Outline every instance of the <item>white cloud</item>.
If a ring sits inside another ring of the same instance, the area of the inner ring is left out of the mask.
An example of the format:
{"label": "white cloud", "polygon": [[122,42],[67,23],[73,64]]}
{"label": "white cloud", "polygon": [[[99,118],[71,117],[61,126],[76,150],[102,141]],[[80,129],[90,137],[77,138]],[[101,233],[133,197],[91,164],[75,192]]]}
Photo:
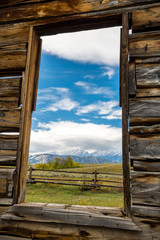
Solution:
{"label": "white cloud", "polygon": [[100,115],[104,115],[108,114],[112,112],[114,107],[117,107],[118,103],[117,101],[111,101],[105,102],[99,101],[96,103],[91,104],[84,106],[80,106],[78,109],[76,114],[79,115],[80,115],[92,112],[96,112]]}
{"label": "white cloud", "polygon": [[95,78],[96,76],[89,74],[86,75],[82,78],[87,79],[91,79],[91,80]]}
{"label": "white cloud", "polygon": [[53,111],[63,110],[70,111],[75,108],[79,105],[76,101],[72,101],[72,100],[68,98],[64,98],[60,100],[59,100],[56,102],[49,105],[49,106],[42,110],[43,112],[46,111],[51,111],[55,112]]}
{"label": "white cloud", "polygon": [[95,94],[95,95],[99,94],[107,97],[111,97],[115,94],[111,89],[110,87],[97,87],[97,85],[93,83],[90,83],[82,81],[77,81],[79,82],[75,82],[75,85],[79,86],[83,88],[87,94]]}
{"label": "white cloud", "polygon": [[63,110],[70,111],[75,108],[79,106],[79,103],[71,99],[70,94],[71,96],[70,90],[66,88],[50,87],[49,88],[39,89],[38,94],[38,102],[39,104],[43,104],[46,103],[46,107],[40,110],[43,112],[47,111],[51,111],[55,112],[59,110]]}
{"label": "white cloud", "polygon": [[43,37],[43,50],[51,54],[56,55],[61,58],[67,59],[69,60],[78,61],[86,63],[86,62],[90,63],[101,64],[112,66],[119,65],[120,39],[120,30],[119,26],[114,28],[102,29],[89,31],[85,31],[73,33],[60,34],[52,36]]}
{"label": "white cloud", "polygon": [[62,88],[58,87],[50,87],[48,88],[38,89],[38,93],[41,94],[52,93],[53,91],[58,94],[67,93],[69,92],[69,89],[61,87]]}
{"label": "white cloud", "polygon": [[105,66],[106,67],[102,67],[100,68],[104,70],[104,73],[103,71],[102,76],[108,76],[109,79],[113,79],[112,78],[115,73],[115,70],[113,68]]}
{"label": "white cloud", "polygon": [[48,88],[38,89],[38,93],[37,102],[39,104],[43,104],[49,101],[51,102],[54,101],[59,101],[57,100],[61,99],[65,97],[68,97],[70,94],[69,89],[66,88],[50,87]]}
{"label": "white cloud", "polygon": [[122,110],[120,109],[116,110],[113,110],[110,114],[106,116],[102,116],[101,118],[103,119],[112,120],[118,119],[122,119]]}
{"label": "white cloud", "polygon": [[91,123],[79,123],[68,121],[61,121],[59,122],[50,122],[47,124],[43,123],[39,123],[39,126],[37,130],[32,130],[31,135],[31,139],[30,152],[31,154],[36,153],[49,153],[53,152],[59,154],[76,154],[74,155],[92,153],[95,155],[104,156],[109,153],[115,152],[117,153],[121,153],[121,128],[113,127],[109,125],[103,125],[105,124],[100,125]]}
{"label": "white cloud", "polygon": [[88,122],[90,122],[90,120],[85,118],[81,118],[81,121]]}

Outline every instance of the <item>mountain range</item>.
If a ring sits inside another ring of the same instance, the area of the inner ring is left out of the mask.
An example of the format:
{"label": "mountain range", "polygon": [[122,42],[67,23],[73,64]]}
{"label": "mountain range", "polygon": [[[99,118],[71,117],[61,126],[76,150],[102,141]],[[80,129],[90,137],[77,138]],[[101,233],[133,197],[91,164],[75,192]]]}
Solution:
{"label": "mountain range", "polygon": [[[108,155],[104,157],[96,156],[80,156],[70,155],[72,158],[74,162],[84,163],[85,164],[94,163],[98,164],[109,163],[117,163],[121,162],[121,156],[120,154],[116,154],[114,155]],[[30,155],[29,158],[29,163],[35,164],[40,163],[47,163],[49,160],[54,161],[56,157],[65,158],[69,157],[67,156],[69,155],[62,155],[52,154],[48,154],[44,153],[46,154],[38,154]]]}

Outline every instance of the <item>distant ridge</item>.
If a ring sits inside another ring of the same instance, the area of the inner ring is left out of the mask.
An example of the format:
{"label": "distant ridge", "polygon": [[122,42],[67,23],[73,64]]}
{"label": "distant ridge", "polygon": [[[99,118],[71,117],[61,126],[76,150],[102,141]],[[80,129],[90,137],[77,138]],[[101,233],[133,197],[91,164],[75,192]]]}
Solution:
{"label": "distant ridge", "polygon": [[[119,155],[114,155],[114,158],[116,159],[110,159],[106,157],[87,156],[80,156],[70,155],[72,158],[74,162],[84,163],[85,164],[94,163],[98,164],[109,163],[117,163],[121,162],[121,159]],[[35,155],[30,155],[29,158],[29,163],[35,164],[40,163],[47,163],[49,160],[54,161],[56,157],[65,158],[67,158],[68,155],[64,155],[50,154],[37,154]]]}

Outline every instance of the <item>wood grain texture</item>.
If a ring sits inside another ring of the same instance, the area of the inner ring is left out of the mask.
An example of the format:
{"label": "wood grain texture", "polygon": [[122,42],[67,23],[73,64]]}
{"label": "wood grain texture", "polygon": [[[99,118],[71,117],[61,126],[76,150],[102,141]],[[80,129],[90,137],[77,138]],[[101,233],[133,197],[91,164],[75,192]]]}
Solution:
{"label": "wood grain texture", "polygon": [[136,67],[136,71],[137,87],[140,88],[151,88],[160,87],[160,73],[159,75],[160,69],[160,64],[158,63],[151,63],[149,64],[137,64]]}
{"label": "wood grain texture", "polygon": [[132,197],[133,205],[142,205],[159,206],[160,204],[160,172],[137,172],[133,171],[131,175],[132,183]]}
{"label": "wood grain texture", "polygon": [[135,205],[133,206],[132,207],[132,213],[135,217],[136,216],[147,218],[156,219],[160,219],[160,207],[144,206],[139,205]]}
{"label": "wood grain texture", "polygon": [[14,108],[18,108],[19,104],[19,97],[0,97],[0,110],[2,108],[7,109]]}
{"label": "wood grain texture", "polygon": [[131,58],[138,58],[153,57],[160,56],[160,32],[151,32],[148,34],[140,33],[130,35],[129,46],[130,54]]}
{"label": "wood grain texture", "polygon": [[12,127],[19,128],[20,122],[20,116],[21,108],[17,108],[15,109],[0,109],[0,126],[3,127],[8,127],[6,128]]}
{"label": "wood grain texture", "polygon": [[19,97],[20,93],[20,88],[18,87],[8,87],[6,88],[0,88],[0,97],[17,97],[15,96]]}
{"label": "wood grain texture", "polygon": [[[10,229],[10,235],[18,236],[22,236],[28,238],[34,235],[36,238],[36,240],[54,240],[52,239],[59,240],[88,240],[86,239],[93,240],[111,240],[115,239],[124,240],[146,240],[147,234],[141,232],[111,229],[102,227],[93,227],[81,226],[62,224],[53,224],[55,223],[46,224],[33,222],[31,225],[31,223],[14,221],[10,221],[10,226],[8,222],[9,221],[6,221],[2,220],[1,229],[3,229],[3,234],[7,234],[7,228]],[[17,225],[19,222],[18,232],[16,231]]]}
{"label": "wood grain texture", "polygon": [[135,60],[136,65],[137,64],[148,63],[160,63],[160,57],[156,57],[154,58],[153,56],[152,58],[138,59]]}
{"label": "wood grain texture", "polygon": [[3,150],[17,150],[18,139],[18,135],[6,135],[2,134],[4,135],[0,135],[0,149]]}
{"label": "wood grain texture", "polygon": [[148,118],[144,117],[130,117],[130,123],[129,121],[130,126],[134,127],[141,126],[146,126],[159,125],[160,121],[160,118],[158,117],[154,118],[156,117],[146,117]]}
{"label": "wood grain texture", "polygon": [[130,135],[130,158],[134,160],[144,160],[149,159],[147,160],[156,159],[160,159],[160,135],[151,135],[147,137],[146,137],[142,135],[138,136],[134,135]]}
{"label": "wood grain texture", "polygon": [[131,199],[130,192],[130,180],[129,176],[130,172],[129,167],[129,144],[128,123],[128,113],[129,115],[128,109],[129,105],[128,98],[128,85],[129,73],[128,52],[128,44],[129,24],[129,20],[128,15],[127,13],[122,15],[122,21],[121,42],[121,56],[122,54],[120,66],[121,65],[120,71],[121,69],[121,91],[122,95],[121,95],[122,115],[122,156],[123,176],[124,197],[124,211],[127,216],[130,216]]}
{"label": "wood grain texture", "polygon": [[145,31],[157,28],[158,27],[160,27],[160,7],[155,7],[157,8],[150,8],[145,10],[137,11],[132,13],[132,26],[133,32]]}
{"label": "wood grain texture", "polygon": [[130,132],[131,136],[133,134],[143,134],[143,135],[142,137],[146,135],[153,134],[155,134],[160,133],[160,125],[158,124],[154,124],[156,125],[146,126],[130,126]]}
{"label": "wood grain texture", "polygon": [[1,47],[0,52],[0,70],[12,69],[16,70],[17,69],[21,69],[22,71],[25,67],[26,55],[26,48],[22,49],[21,50],[21,46],[18,50],[17,47],[18,49],[17,45],[13,46],[11,47],[13,48],[7,47],[6,49],[6,47],[2,49]]}
{"label": "wood grain texture", "polygon": [[112,0],[108,1],[104,0],[100,1],[96,0],[95,1],[85,0],[78,0],[62,1],[60,2],[57,0],[53,1],[49,1],[41,2],[41,3],[33,1],[32,4],[22,5],[17,6],[13,7],[2,8],[0,12],[0,22],[3,23],[19,22],[24,20],[25,18],[25,21],[30,20],[35,20],[52,17],[64,15],[78,14],[87,12],[91,12],[99,10],[114,10],[118,8],[130,7],[134,7],[136,5],[142,5],[156,3],[158,2],[156,1],[151,0],[147,1],[128,0],[122,1],[118,1]]}
{"label": "wood grain texture", "polygon": [[130,62],[129,67],[129,96],[133,96],[132,97],[136,95],[136,71],[135,62]]}
{"label": "wood grain texture", "polygon": [[[0,168],[0,190],[1,188],[0,193],[0,205],[11,205],[10,203],[12,195],[13,187],[13,174],[15,170],[15,169]],[[3,190],[3,186],[4,185],[5,192],[3,195],[1,190]],[[5,184],[4,184],[2,180],[5,180],[6,181]],[[4,198],[5,196],[5,200]]]}
{"label": "wood grain texture", "polygon": [[21,77],[15,77],[11,78],[4,78],[0,79],[0,88],[15,87],[20,87],[21,81]]}
{"label": "wood grain texture", "polygon": [[16,164],[17,155],[16,157],[17,154],[17,151],[15,150],[0,150],[0,165],[3,166],[15,166]]}
{"label": "wood grain texture", "polygon": [[[132,1],[134,0],[126,0],[122,2],[119,2],[114,0],[108,1],[104,0],[100,2],[99,5],[105,6],[107,5],[113,7],[119,5],[117,6],[122,5],[129,5],[130,7],[130,3],[132,5],[135,3],[137,6],[137,3],[144,5],[146,4],[155,3],[158,1],[154,0],[156,1],[150,0],[144,2],[143,0],[136,1],[138,0]],[[8,0],[4,2],[3,0],[0,0],[0,5],[1,7],[5,7],[19,5],[27,4],[32,3],[32,4],[34,3],[45,2],[43,3],[48,2],[50,1],[48,0]],[[94,1],[95,3],[97,2],[98,4],[98,1]]]}
{"label": "wood grain texture", "polygon": [[52,223],[69,224],[77,225],[82,226],[90,226],[105,227],[115,229],[124,229],[132,231],[140,231],[140,230],[129,218],[117,217],[113,217],[102,215],[95,214],[95,213],[79,211],[49,208],[40,206],[26,206],[23,204],[21,205],[14,205],[8,212],[8,213],[2,216],[2,219],[5,220],[13,219],[21,221],[22,219],[22,214],[23,216],[23,221],[26,222]]}
{"label": "wood grain texture", "polygon": [[7,195],[7,179],[5,177],[1,176],[0,177],[0,198],[6,197]]}
{"label": "wood grain texture", "polygon": [[[13,201],[13,199],[11,198],[2,197],[4,198],[0,198],[0,207],[5,206],[6,207],[7,206],[11,206]],[[0,239],[2,239],[1,236],[0,234]]]}
{"label": "wood grain texture", "polygon": [[33,240],[30,238],[26,238],[15,236],[17,237],[5,235],[0,235],[0,240]]}
{"label": "wood grain texture", "polygon": [[144,98],[140,99],[130,99],[129,110],[130,117],[143,117],[141,118],[148,117],[152,118],[159,117],[160,117],[160,99],[158,98]]}
{"label": "wood grain texture", "polygon": [[136,97],[140,97],[138,98],[145,97],[160,97],[160,88],[143,88],[145,89],[140,88],[142,89],[137,89],[136,92]]}
{"label": "wood grain texture", "polygon": [[20,24],[15,24],[1,25],[0,28],[0,45],[2,46],[6,46],[24,43],[26,43],[28,42],[29,26],[24,24],[25,23],[18,23]]}
{"label": "wood grain texture", "polygon": [[42,39],[39,39],[38,42],[37,56],[36,63],[36,70],[35,74],[34,87],[33,98],[32,111],[35,111],[36,109],[37,96],[38,88],[39,75],[40,67],[41,54],[42,46]]}
{"label": "wood grain texture", "polygon": [[36,73],[38,51],[39,37],[36,32],[32,27],[30,30],[29,42],[27,58],[25,77],[22,96],[22,113],[21,124],[19,141],[18,146],[17,167],[17,176],[15,188],[14,202],[16,203],[19,202],[24,201],[25,196],[26,180],[26,176],[28,161],[29,151],[30,137],[31,127],[32,115],[32,111],[34,95],[34,88]]}
{"label": "wood grain texture", "polygon": [[154,160],[148,161],[135,161],[137,160],[133,161],[133,167],[135,171],[143,171],[156,172],[160,172],[160,163],[159,159],[158,161],[152,161]]}

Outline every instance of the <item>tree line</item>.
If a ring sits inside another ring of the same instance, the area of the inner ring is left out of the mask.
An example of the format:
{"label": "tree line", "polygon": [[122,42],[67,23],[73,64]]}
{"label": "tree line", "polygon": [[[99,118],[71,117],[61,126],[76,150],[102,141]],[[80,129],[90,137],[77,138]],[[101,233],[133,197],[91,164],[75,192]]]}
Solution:
{"label": "tree line", "polygon": [[48,163],[40,163],[36,164],[36,168],[43,169],[47,169],[52,170],[57,169],[72,168],[78,168],[83,167],[83,162],[81,165],[79,162],[75,163],[70,155],[69,157],[68,155],[67,159],[63,158],[56,157],[54,161],[49,160]]}

